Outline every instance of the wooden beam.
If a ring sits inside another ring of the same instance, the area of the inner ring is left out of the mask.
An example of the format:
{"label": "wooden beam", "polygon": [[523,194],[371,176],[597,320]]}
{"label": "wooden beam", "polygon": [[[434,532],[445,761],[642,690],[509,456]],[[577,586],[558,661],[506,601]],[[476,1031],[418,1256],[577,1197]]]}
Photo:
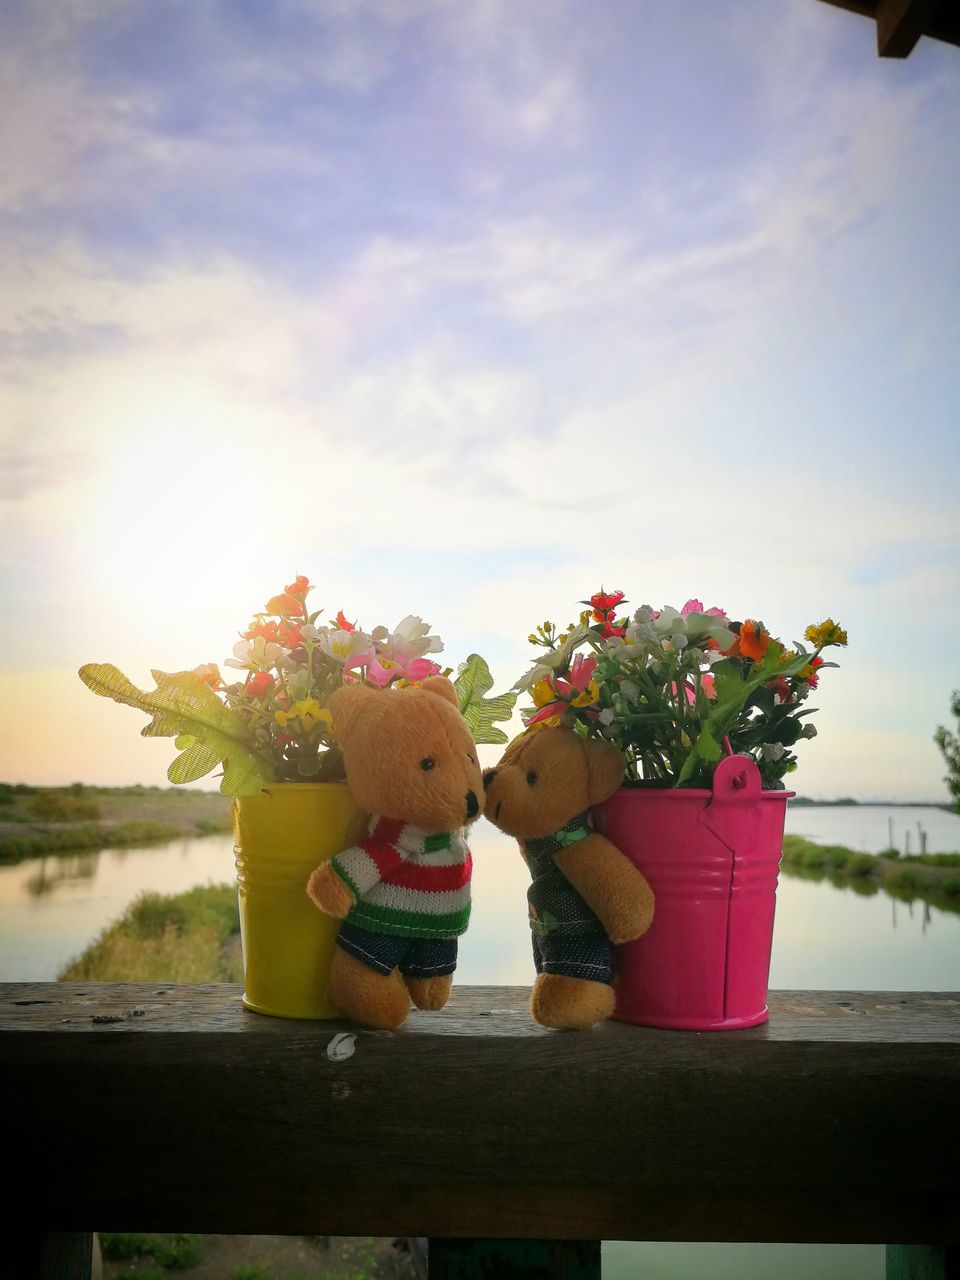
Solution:
{"label": "wooden beam", "polygon": [[908,56],[921,36],[960,46],[960,4],[955,0],[822,0],[820,2],[877,20],[878,54],[883,57],[903,58]]}
{"label": "wooden beam", "polygon": [[911,53],[920,37],[927,31],[940,6],[940,0],[877,0],[876,15],[878,52],[880,57],[906,58]]}
{"label": "wooden beam", "polygon": [[[110,986],[91,984],[12,984],[0,987],[0,1079],[8,1105],[3,1137],[15,1174],[4,1202],[10,1221],[33,1221],[41,1209],[51,1230],[119,1230],[562,1239],[782,1240],[944,1244],[960,1240],[960,1107],[960,995],[772,992],[770,1023],[743,1032],[687,1033],[607,1023],[587,1033],[548,1033],[530,1023],[527,989],[460,987],[443,1013],[413,1015],[398,1034],[259,1016],[242,1008],[240,987]],[[350,1057],[327,1056],[334,1034],[347,1029],[357,1035]]]}

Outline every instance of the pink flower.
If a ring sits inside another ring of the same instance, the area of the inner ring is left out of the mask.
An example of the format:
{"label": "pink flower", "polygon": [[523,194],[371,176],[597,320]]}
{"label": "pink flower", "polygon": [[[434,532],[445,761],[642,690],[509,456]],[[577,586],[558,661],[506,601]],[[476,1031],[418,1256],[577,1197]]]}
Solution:
{"label": "pink flower", "polygon": [[402,671],[399,664],[387,659],[382,662],[379,658],[375,657],[366,661],[365,677],[367,682],[379,688],[383,688],[402,675]]}
{"label": "pink flower", "polygon": [[[715,680],[712,675],[706,674],[701,677],[701,686],[705,695],[708,699],[712,699],[716,697],[715,684]],[[682,686],[688,703],[692,705],[696,699],[695,687],[691,683],[684,681]],[[672,693],[676,695],[678,691],[678,687],[676,683],[672,683],[671,688]]]}
{"label": "pink flower", "polygon": [[707,615],[722,618],[727,618],[724,610],[717,607],[712,607],[706,611]]}
{"label": "pink flower", "polygon": [[558,701],[549,704],[539,709],[535,714],[525,721],[526,728],[554,715],[561,715],[566,711],[567,705],[565,702]]}
{"label": "pink flower", "polygon": [[588,656],[578,653],[574,658],[569,674],[570,684],[580,692],[586,691],[597,664],[597,659],[593,655]]}
{"label": "pink flower", "polygon": [[694,612],[699,613],[704,613],[704,607],[701,601],[695,598],[690,598],[682,607],[681,612],[681,616],[685,617]]}
{"label": "pink flower", "polygon": [[[693,688],[688,682],[683,681],[683,690],[687,700],[691,705],[695,700],[695,692]],[[674,681],[671,685],[671,691],[675,696],[678,691],[678,686]]]}
{"label": "pink flower", "polygon": [[402,677],[410,681],[420,681],[430,676],[440,674],[441,669],[438,664],[422,657],[412,660],[403,667]]}

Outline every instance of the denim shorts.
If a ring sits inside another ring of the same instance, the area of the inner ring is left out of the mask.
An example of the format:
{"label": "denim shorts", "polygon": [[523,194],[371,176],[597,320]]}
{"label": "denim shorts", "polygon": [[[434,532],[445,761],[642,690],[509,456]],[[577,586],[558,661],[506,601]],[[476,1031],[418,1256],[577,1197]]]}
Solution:
{"label": "denim shorts", "polygon": [[604,934],[594,933],[582,935],[563,935],[559,933],[548,934],[542,937],[534,934],[532,938],[534,960],[537,973],[546,973],[611,984],[613,977],[611,944]]}
{"label": "denim shorts", "polygon": [[344,921],[337,936],[337,944],[348,953],[383,975],[389,975],[395,967],[408,977],[424,978],[450,975],[455,971],[458,952],[457,939],[407,938],[365,930]]}

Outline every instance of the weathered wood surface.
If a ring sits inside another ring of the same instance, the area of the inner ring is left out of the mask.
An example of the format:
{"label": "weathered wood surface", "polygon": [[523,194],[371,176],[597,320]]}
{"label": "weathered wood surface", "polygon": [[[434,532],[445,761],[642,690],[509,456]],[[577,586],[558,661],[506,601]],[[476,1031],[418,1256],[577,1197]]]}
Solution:
{"label": "weathered wood surface", "polygon": [[[960,994],[772,992],[770,1023],[747,1031],[697,1034],[607,1024],[587,1033],[547,1033],[530,1024],[525,989],[459,988],[441,1014],[415,1014],[399,1034],[368,1032],[342,1024],[274,1020],[244,1011],[236,986],[190,987],[8,984],[0,987],[0,1076],[7,1105],[7,1150],[14,1152],[13,1218],[42,1204],[50,1229],[149,1230],[609,1239],[949,1242],[960,1240]],[[352,1056],[332,1061],[326,1050],[342,1030],[356,1034]]]}

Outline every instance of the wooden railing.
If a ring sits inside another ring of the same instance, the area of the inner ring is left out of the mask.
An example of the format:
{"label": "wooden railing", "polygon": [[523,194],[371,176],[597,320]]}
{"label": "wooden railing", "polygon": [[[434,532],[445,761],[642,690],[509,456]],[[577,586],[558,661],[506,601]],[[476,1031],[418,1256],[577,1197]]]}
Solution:
{"label": "wooden railing", "polygon": [[[597,1275],[600,1240],[885,1242],[890,1276],[951,1276],[960,1224],[960,995],[949,994],[772,992],[770,1022],[748,1031],[703,1034],[652,1030],[609,1022],[587,1033],[544,1032],[530,1022],[523,988],[460,987],[441,1014],[414,1014],[399,1034],[369,1032],[344,1024],[276,1020],[245,1011],[236,986],[9,984],[0,986],[0,1059],[9,1186],[3,1204],[28,1253],[18,1275],[84,1275],[85,1230],[415,1236],[432,1237],[431,1277],[451,1274],[479,1246],[487,1275]],[[81,1261],[41,1264],[37,1259],[72,1250]]]}

